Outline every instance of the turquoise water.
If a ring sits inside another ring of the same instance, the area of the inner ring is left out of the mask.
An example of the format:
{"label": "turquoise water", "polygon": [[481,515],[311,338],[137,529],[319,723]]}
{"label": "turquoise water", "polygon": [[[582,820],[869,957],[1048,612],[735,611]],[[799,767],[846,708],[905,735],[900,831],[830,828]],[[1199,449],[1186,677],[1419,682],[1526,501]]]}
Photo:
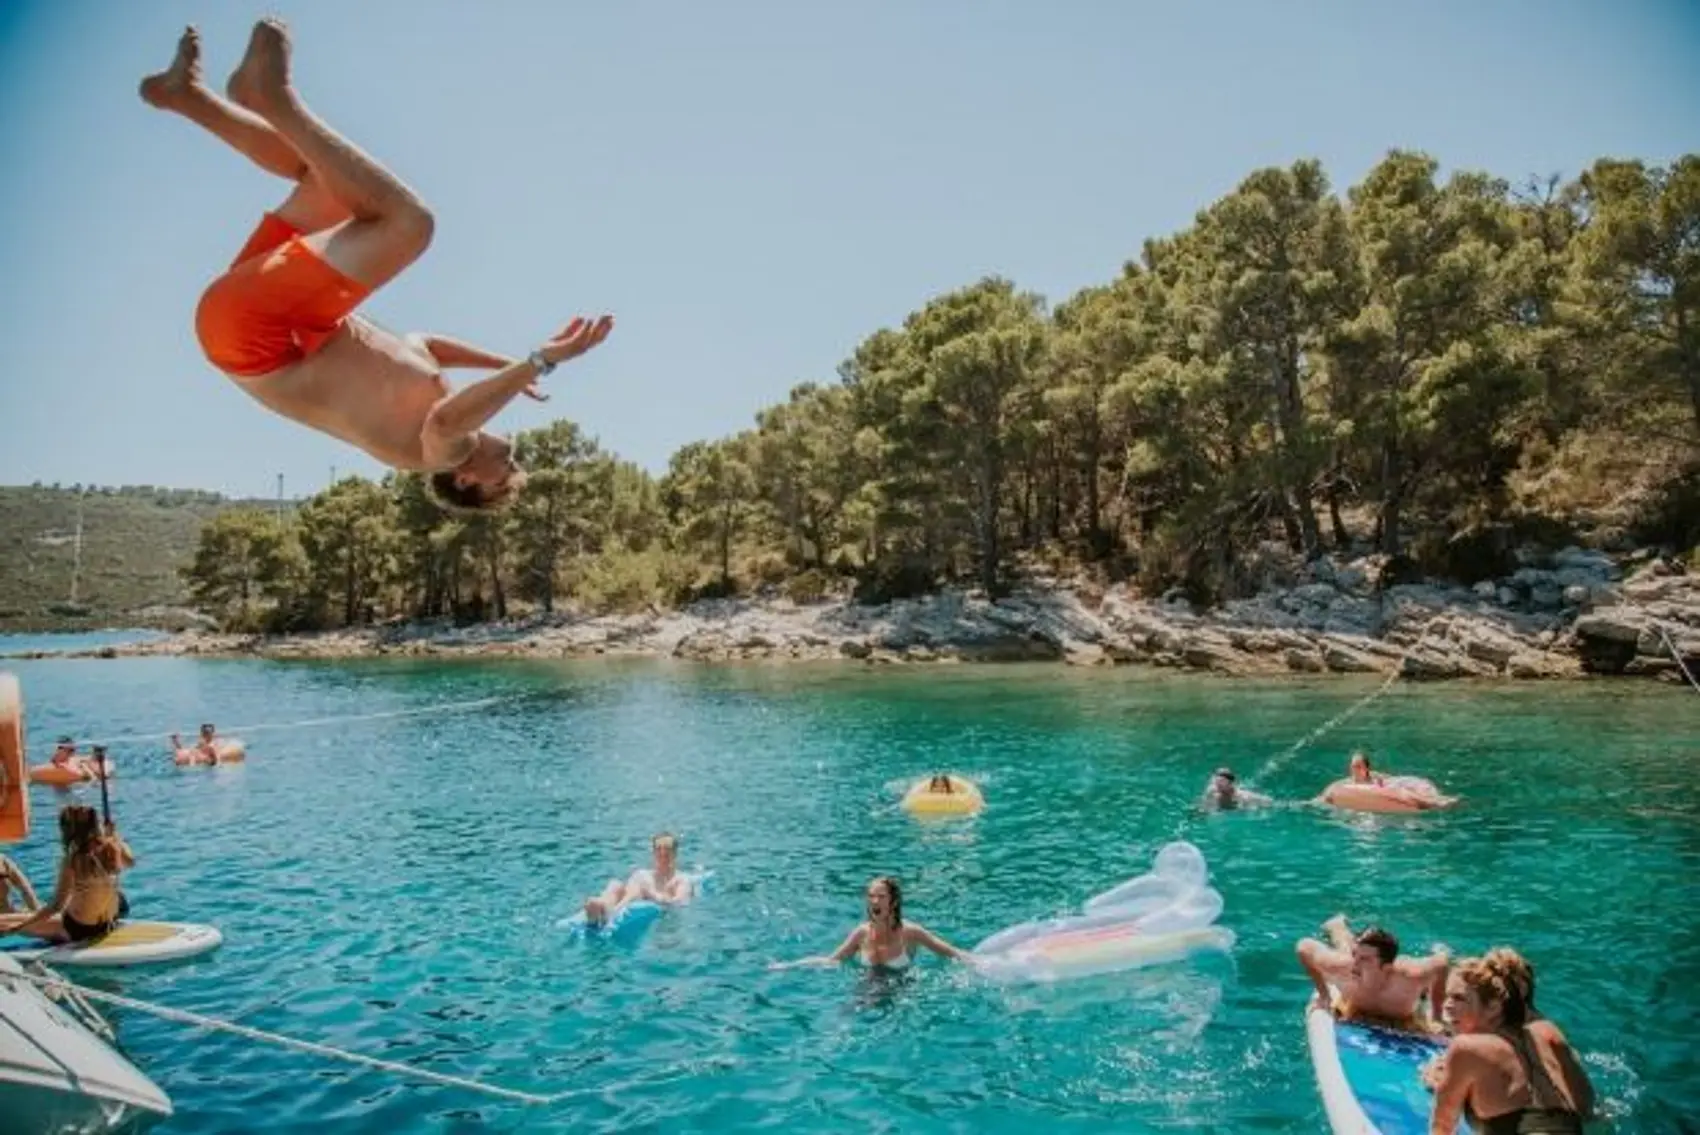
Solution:
{"label": "turquoise water", "polygon": [[107,629],[87,632],[47,632],[32,634],[12,634],[0,635],[0,660],[10,656],[38,652],[61,653],[74,650],[79,651],[103,647],[156,641],[167,636],[163,632],[144,630]]}
{"label": "turquoise water", "polygon": [[[1301,1016],[1308,989],[1291,944],[1337,910],[1390,926],[1412,947],[1518,945],[1539,967],[1540,1002],[1582,1051],[1619,1132],[1676,1132],[1700,1095],[1693,1035],[1699,1019],[1700,697],[1647,684],[1400,687],[1262,781],[1276,796],[1302,800],[1340,772],[1349,746],[1367,745],[1386,768],[1429,776],[1469,800],[1459,813],[1423,819],[1349,819],[1304,808],[1186,818],[1212,767],[1226,761],[1248,775],[1373,686],[1335,681],[1223,682],[1134,670],[677,666],[658,663],[324,664],[164,659],[48,660],[7,663],[24,680],[35,752],[61,731],[93,737],[214,722],[248,738],[247,765],[179,771],[159,746],[115,745],[114,808],[141,861],[127,882],[138,916],[217,924],[227,944],[203,961],[82,980],[113,991],[506,1086],[567,1097],[545,1107],[495,1101],[115,1010],[123,1046],[178,1106],[163,1132],[788,1130],[831,1131],[1324,1131]],[[1239,943],[1233,954],[1049,987],[997,988],[931,958],[897,978],[844,969],[767,972],[768,962],[831,950],[860,918],[862,887],[877,872],[901,876],[905,914],[964,947],[1012,923],[1062,912],[1148,866],[1155,849],[1180,832],[1205,851]],[[553,925],[608,878],[644,861],[650,833],[681,832],[683,864],[715,868],[716,893],[661,919],[634,948],[572,941]],[[943,766],[980,778],[990,807],[974,821],[920,825],[894,806],[905,781]],[[377,713],[499,695],[527,697],[464,715],[383,718],[336,728],[243,731],[238,726]],[[39,829],[15,854],[39,882],[52,879],[51,790],[36,789]]]}

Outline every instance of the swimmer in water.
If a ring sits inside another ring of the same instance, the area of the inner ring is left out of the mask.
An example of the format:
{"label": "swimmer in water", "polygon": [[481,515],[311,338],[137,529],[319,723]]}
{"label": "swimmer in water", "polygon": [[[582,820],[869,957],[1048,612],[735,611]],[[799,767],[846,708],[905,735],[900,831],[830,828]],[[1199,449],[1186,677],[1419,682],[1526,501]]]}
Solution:
{"label": "swimmer in water", "polygon": [[1368,757],[1362,750],[1352,752],[1348,765],[1348,777],[1332,782],[1315,801],[1324,804],[1335,804],[1342,789],[1357,787],[1370,787],[1387,790],[1392,794],[1402,797],[1420,809],[1448,808],[1458,803],[1459,797],[1442,794],[1435,785],[1423,778],[1411,776],[1390,776],[1373,770]]}
{"label": "swimmer in water", "polygon": [[[613,317],[576,318],[518,360],[439,334],[396,334],[359,312],[369,297],[409,270],[431,244],[436,221],[416,191],[309,110],[292,78],[292,41],[283,21],[269,17],[254,25],[245,55],[219,95],[203,81],[199,32],[185,29],[170,67],[141,81],[139,94],[146,103],[196,123],[292,187],[284,201],[265,215],[229,267],[205,289],[195,314],[195,331],[205,358],[244,392],[276,414],[352,445],[393,469],[420,472],[439,507],[464,513],[498,510],[512,503],[524,482],[511,442],[483,428],[521,394],[543,402],[539,379],[600,344],[613,330]],[[559,257],[573,239],[570,226],[535,243],[537,257]],[[492,372],[456,391],[443,375],[453,367]],[[510,178],[533,175],[523,154]]]}
{"label": "swimmer in water", "polygon": [[177,734],[172,734],[170,739],[174,748],[181,759],[181,763],[217,765],[220,757],[215,726],[210,723],[203,723],[200,727],[197,741],[193,749],[184,749]]}
{"label": "swimmer in water", "polygon": [[[1374,926],[1352,936],[1345,915],[1336,915],[1322,927],[1330,939],[1325,943],[1308,937],[1297,943],[1297,957],[1317,989],[1317,1004],[1328,1005],[1342,1020],[1361,1021],[1408,1032],[1434,1032],[1436,1027],[1431,1015],[1443,999],[1449,963],[1446,954],[1438,949],[1427,958],[1400,957],[1398,939],[1387,930]],[[1421,1014],[1420,1003],[1425,993],[1429,996],[1430,1015]],[[1331,1001],[1330,983],[1339,991],[1338,1001]]]}
{"label": "swimmer in water", "polygon": [[61,736],[56,743],[56,747],[50,759],[52,765],[62,768],[74,768],[79,764],[73,739],[68,736]]}
{"label": "swimmer in water", "polygon": [[1446,1051],[1422,1076],[1435,1092],[1430,1131],[1451,1133],[1467,1111],[1476,1129],[1489,1135],[1513,1135],[1538,1132],[1550,1135],[1580,1135],[1595,1109],[1595,1094],[1584,1067],[1562,1033],[1550,1021],[1534,1016],[1523,994],[1525,979],[1532,991],[1532,972],[1518,954],[1502,948],[1483,958],[1465,959],[1452,973],[1445,988],[1444,1015],[1454,1034]]}
{"label": "swimmer in water", "polygon": [[675,905],[688,902],[693,894],[692,880],[677,870],[677,836],[664,832],[652,837],[653,868],[636,868],[626,880],[611,879],[601,894],[586,901],[583,909],[588,923],[598,925],[610,919],[631,902],[646,900],[665,905]]}
{"label": "swimmer in water", "polygon": [[866,920],[857,926],[832,954],[773,964],[770,968],[776,970],[804,966],[822,966],[839,964],[856,955],[868,967],[905,968],[911,963],[910,947],[925,947],[939,956],[954,960],[971,961],[972,955],[950,944],[918,924],[903,921],[901,889],[897,880],[890,876],[879,876],[870,882],[866,891]]}
{"label": "swimmer in water", "polygon": [[1238,787],[1236,775],[1231,768],[1221,767],[1214,773],[1201,802],[1201,807],[1207,810],[1234,810],[1245,807],[1267,806],[1273,802],[1268,796]]}
{"label": "swimmer in water", "polygon": [[929,792],[946,794],[950,794],[954,791],[948,775],[940,774],[934,774],[929,784]]}
{"label": "swimmer in water", "polygon": [[1386,777],[1373,771],[1369,759],[1365,753],[1360,750],[1351,755],[1348,766],[1348,778],[1351,782],[1359,784],[1373,784],[1377,786],[1386,786]]}

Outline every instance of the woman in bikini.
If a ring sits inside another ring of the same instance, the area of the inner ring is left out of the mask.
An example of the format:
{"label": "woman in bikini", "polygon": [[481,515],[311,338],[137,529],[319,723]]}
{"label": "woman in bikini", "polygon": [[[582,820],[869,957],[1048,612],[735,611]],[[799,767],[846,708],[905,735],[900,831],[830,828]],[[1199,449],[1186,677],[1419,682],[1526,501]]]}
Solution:
{"label": "woman in bikini", "polygon": [[1525,990],[1533,991],[1532,972],[1519,956],[1511,965],[1506,952],[1496,951],[1497,959],[1473,958],[1459,963],[1448,980],[1443,1013],[1456,1034],[1431,1075],[1436,1094],[1429,1128],[1434,1135],[1454,1132],[1461,1114],[1468,1113],[1476,1130],[1485,1135],[1582,1135],[1584,1120],[1592,1116],[1595,1094],[1585,1072],[1561,1031],[1544,1017],[1531,1020]]}
{"label": "woman in bikini", "polygon": [[59,824],[64,853],[52,902],[30,914],[0,921],[0,931],[10,922],[10,933],[27,934],[58,943],[87,941],[108,934],[128,912],[128,904],[119,888],[119,874],[136,863],[132,852],[110,824],[103,826],[93,807],[70,804],[61,810]]}
{"label": "woman in bikini", "polygon": [[774,964],[771,969],[783,969],[798,966],[839,964],[855,955],[867,966],[892,969],[908,967],[911,947],[924,947],[943,957],[956,960],[971,960],[971,955],[945,941],[918,924],[903,921],[901,889],[897,880],[890,876],[879,876],[870,882],[866,891],[866,920],[857,926],[832,954],[807,958],[792,962]]}

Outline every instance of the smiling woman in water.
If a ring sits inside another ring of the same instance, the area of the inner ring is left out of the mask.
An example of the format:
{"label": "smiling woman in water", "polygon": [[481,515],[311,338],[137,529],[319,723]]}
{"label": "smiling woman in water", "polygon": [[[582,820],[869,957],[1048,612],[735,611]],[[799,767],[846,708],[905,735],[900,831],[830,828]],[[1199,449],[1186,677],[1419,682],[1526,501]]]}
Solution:
{"label": "smiling woman in water", "polygon": [[869,967],[904,968],[910,964],[910,946],[924,947],[945,958],[967,961],[971,955],[945,941],[918,924],[903,921],[901,886],[893,876],[879,876],[869,882],[866,892],[866,920],[855,927],[835,951],[829,955],[811,957],[788,963],[775,963],[770,969],[784,969],[800,966],[840,964],[854,955]]}

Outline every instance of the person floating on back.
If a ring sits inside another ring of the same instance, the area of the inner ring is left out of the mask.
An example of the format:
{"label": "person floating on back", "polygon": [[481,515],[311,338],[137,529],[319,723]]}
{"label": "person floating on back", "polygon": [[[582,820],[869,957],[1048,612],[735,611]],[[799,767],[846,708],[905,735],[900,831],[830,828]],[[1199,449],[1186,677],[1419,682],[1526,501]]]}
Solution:
{"label": "person floating on back", "polygon": [[[1398,939],[1387,930],[1372,926],[1353,937],[1344,915],[1337,915],[1324,924],[1329,943],[1306,937],[1297,944],[1297,957],[1316,987],[1318,1003],[1330,1008],[1340,1019],[1381,1025],[1398,1030],[1425,1033],[1435,1031],[1439,1005],[1443,1001],[1449,965],[1447,956],[1438,950],[1426,958],[1400,957]],[[1427,993],[1431,1012],[1426,1016],[1420,1012],[1420,1002]],[[1336,1001],[1330,986],[1339,993]]]}
{"label": "person floating on back", "polygon": [[652,838],[653,868],[636,868],[626,880],[611,879],[602,892],[586,901],[583,908],[588,925],[600,925],[609,921],[630,903],[645,900],[664,905],[677,905],[690,901],[694,893],[692,878],[677,871],[678,837],[663,831]]}
{"label": "person floating on back", "polygon": [[[196,333],[207,359],[268,409],[360,448],[393,469],[425,473],[438,504],[459,512],[495,509],[511,503],[524,481],[508,441],[481,428],[520,393],[543,401],[536,379],[602,342],[612,330],[613,317],[579,318],[517,362],[438,334],[397,335],[354,313],[368,297],[411,266],[430,245],[434,216],[412,189],[309,111],[290,81],[290,37],[282,21],[267,18],[255,25],[244,57],[227,82],[228,99],[215,94],[202,80],[198,31],[186,28],[170,68],[140,82],[142,99],[205,127],[262,168],[295,183],[284,203],[265,215],[229,268],[206,289],[195,312]],[[453,392],[441,372],[450,367],[493,369],[497,373]]]}

